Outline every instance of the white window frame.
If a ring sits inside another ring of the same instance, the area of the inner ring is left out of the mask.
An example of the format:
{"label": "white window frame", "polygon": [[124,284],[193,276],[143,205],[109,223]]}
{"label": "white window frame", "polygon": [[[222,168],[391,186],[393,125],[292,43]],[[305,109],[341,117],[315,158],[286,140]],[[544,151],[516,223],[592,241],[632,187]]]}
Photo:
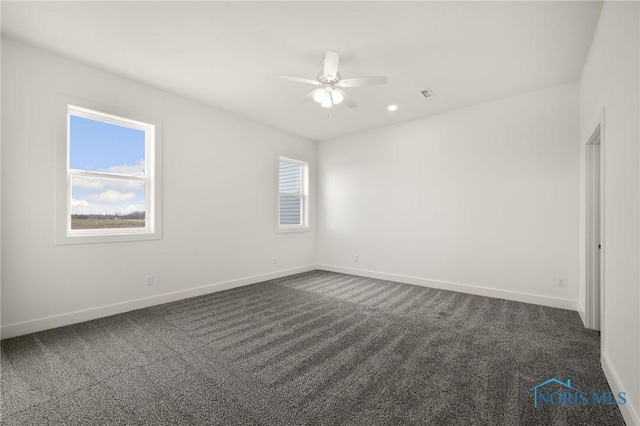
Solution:
{"label": "white window frame", "polygon": [[[153,240],[161,238],[160,225],[160,181],[158,172],[160,152],[160,123],[154,120],[142,119],[138,115],[122,112],[114,108],[101,106],[84,101],[64,97],[62,104],[65,114],[63,135],[58,150],[57,155],[56,222],[56,244],[82,244]],[[145,131],[145,177],[140,177],[103,172],[76,170],[70,168],[70,119],[72,115],[116,125]],[[145,182],[145,228],[89,229],[71,229],[72,177],[97,178],[130,181]]]}
{"label": "white window frame", "polygon": [[[285,156],[278,156],[276,163],[276,215],[275,219],[276,225],[276,233],[305,232],[309,231],[309,162]],[[301,181],[302,193],[299,194],[302,200],[301,224],[297,225],[280,225],[280,198],[282,193],[280,191],[280,161],[283,161],[298,164],[302,166],[302,172]]]}

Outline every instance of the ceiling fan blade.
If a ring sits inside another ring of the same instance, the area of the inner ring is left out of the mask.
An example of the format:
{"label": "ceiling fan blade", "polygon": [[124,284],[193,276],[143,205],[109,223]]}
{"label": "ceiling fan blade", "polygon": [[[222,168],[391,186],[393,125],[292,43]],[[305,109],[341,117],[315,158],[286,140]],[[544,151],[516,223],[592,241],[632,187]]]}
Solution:
{"label": "ceiling fan blade", "polygon": [[313,100],[314,94],[315,94],[317,90],[323,90],[321,89],[315,89],[301,97],[298,102],[300,104]]}
{"label": "ceiling fan blade", "polygon": [[324,67],[323,72],[326,79],[332,80],[337,77],[339,61],[339,55],[337,52],[328,50],[325,54],[324,59]]}
{"label": "ceiling fan blade", "polygon": [[320,81],[310,79],[292,76],[280,74],[274,74],[274,77],[282,78],[283,79],[297,82],[315,85],[321,85]]}
{"label": "ceiling fan blade", "polygon": [[372,85],[385,84],[387,81],[387,77],[383,76],[378,76],[374,77],[359,77],[344,79],[336,83],[336,86],[343,87],[358,87]]}
{"label": "ceiling fan blade", "polygon": [[357,106],[357,104],[353,98],[341,89],[333,89],[336,91],[340,93],[343,97],[344,98],[342,102],[346,106],[350,108],[353,108]]}

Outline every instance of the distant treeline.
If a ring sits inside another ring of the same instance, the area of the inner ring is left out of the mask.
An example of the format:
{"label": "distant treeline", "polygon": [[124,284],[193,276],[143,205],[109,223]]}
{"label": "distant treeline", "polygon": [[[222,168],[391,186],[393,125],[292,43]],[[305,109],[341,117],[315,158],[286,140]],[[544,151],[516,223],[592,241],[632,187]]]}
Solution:
{"label": "distant treeline", "polygon": [[73,219],[81,219],[104,220],[145,220],[145,211],[137,211],[125,214],[118,213],[112,214],[72,214],[71,217]]}

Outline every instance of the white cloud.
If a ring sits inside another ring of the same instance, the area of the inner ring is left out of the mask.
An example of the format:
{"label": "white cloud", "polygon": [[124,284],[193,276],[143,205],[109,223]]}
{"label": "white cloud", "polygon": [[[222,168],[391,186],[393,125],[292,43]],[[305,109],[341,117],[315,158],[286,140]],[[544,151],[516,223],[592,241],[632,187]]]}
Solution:
{"label": "white cloud", "polygon": [[[75,198],[71,201],[72,214],[127,214],[133,212],[145,210],[144,198],[145,182],[126,180],[103,178],[73,177],[73,190]],[[134,164],[127,164],[111,167],[101,171],[134,176],[144,176],[144,159]]]}
{"label": "white cloud", "polygon": [[112,202],[116,202],[127,201],[135,198],[135,193],[131,192],[125,193],[116,190],[110,189],[96,196],[96,194],[90,197],[103,201]]}
{"label": "white cloud", "polygon": [[141,177],[145,176],[145,163],[144,159],[140,159],[137,163],[133,164],[127,164],[112,166],[106,169],[101,170],[103,171],[116,174],[120,174]]}
{"label": "white cloud", "polygon": [[[118,203],[110,202],[101,202],[86,202],[86,206],[84,203],[72,206],[72,214],[126,214],[139,211],[145,211],[145,204],[139,204]],[[86,200],[78,200],[82,202]]]}
{"label": "white cloud", "polygon": [[86,207],[90,206],[90,203],[86,200],[71,199],[71,206],[74,207]]}
{"label": "white cloud", "polygon": [[126,214],[127,213],[143,211],[145,211],[145,205],[143,204],[128,204],[130,205],[126,205],[123,209],[119,210],[121,212]]}

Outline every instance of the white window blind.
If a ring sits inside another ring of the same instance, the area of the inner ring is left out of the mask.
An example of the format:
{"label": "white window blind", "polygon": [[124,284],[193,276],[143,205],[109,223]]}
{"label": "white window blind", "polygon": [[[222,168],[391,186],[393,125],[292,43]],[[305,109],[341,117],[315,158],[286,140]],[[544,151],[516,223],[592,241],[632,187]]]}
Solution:
{"label": "white window blind", "polygon": [[307,163],[290,159],[280,158],[278,170],[279,182],[278,225],[281,229],[306,227],[306,213],[307,195],[306,186]]}

